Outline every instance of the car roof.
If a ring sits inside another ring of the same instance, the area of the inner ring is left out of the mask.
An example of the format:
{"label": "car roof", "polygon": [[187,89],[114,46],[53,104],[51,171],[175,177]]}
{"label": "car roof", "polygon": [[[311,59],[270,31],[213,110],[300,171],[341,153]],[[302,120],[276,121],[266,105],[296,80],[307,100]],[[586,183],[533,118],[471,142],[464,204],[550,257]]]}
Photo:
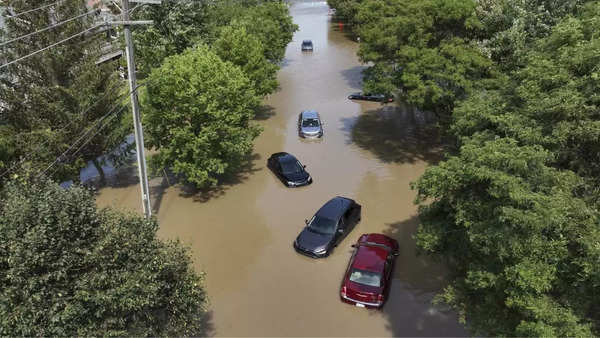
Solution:
{"label": "car roof", "polygon": [[313,110],[304,110],[306,111],[302,111],[302,118],[319,118],[319,115],[317,111]]}
{"label": "car roof", "polygon": [[354,256],[354,260],[351,267],[359,269],[376,272],[382,272],[384,268],[385,262],[388,256],[389,251],[384,248],[380,246],[364,245],[360,245],[357,249],[356,255]]}
{"label": "car roof", "polygon": [[279,152],[271,155],[271,157],[272,157],[281,161],[288,161],[292,160],[293,161],[297,160],[293,155],[286,152]]}
{"label": "car roof", "polygon": [[319,209],[315,215],[335,220],[339,219],[350,206],[352,204],[353,200],[343,197],[338,196],[333,198],[326,203]]}

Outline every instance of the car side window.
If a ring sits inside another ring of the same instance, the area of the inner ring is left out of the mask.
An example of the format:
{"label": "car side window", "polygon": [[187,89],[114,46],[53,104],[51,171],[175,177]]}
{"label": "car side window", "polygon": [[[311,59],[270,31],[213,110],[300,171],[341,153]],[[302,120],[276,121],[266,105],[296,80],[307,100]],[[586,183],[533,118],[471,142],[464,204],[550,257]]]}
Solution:
{"label": "car side window", "polygon": [[347,225],[349,225],[351,222],[353,210],[353,208],[349,208],[345,213],[343,217],[344,223]]}

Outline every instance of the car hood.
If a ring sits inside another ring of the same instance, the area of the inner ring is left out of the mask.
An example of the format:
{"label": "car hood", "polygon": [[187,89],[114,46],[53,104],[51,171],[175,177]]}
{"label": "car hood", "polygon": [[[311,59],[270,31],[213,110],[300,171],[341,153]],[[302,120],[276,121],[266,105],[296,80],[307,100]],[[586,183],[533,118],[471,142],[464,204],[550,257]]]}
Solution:
{"label": "car hood", "polygon": [[289,173],[283,173],[284,178],[289,181],[296,182],[303,182],[307,180],[309,176],[309,174],[305,171],[301,171],[303,172]]}
{"label": "car hood", "polygon": [[301,248],[310,251],[314,252],[322,249],[326,249],[329,244],[333,238],[333,235],[325,235],[317,233],[312,231],[306,226],[303,231],[299,234],[296,240],[297,245]]}
{"label": "car hood", "polygon": [[302,127],[301,129],[303,133],[310,134],[316,134],[320,132],[320,127]]}

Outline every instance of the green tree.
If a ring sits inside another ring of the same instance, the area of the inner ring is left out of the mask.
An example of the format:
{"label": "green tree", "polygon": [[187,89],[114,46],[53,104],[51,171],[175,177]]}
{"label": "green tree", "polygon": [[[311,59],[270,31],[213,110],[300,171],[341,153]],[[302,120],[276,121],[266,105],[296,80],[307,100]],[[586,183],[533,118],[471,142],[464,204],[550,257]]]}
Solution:
{"label": "green tree", "polygon": [[[116,109],[120,108],[117,99],[123,87],[116,74],[116,66],[114,62],[96,65],[103,42],[103,34],[86,34],[73,39],[3,69],[0,78],[0,134],[4,138],[0,147],[0,162],[0,173],[22,159],[29,165],[43,170],[93,123],[108,112],[108,108],[116,104]],[[121,143],[129,132],[119,117],[105,120],[106,125],[76,154],[71,153],[58,164],[55,177],[59,179],[78,179],[79,169]],[[28,13],[17,18],[7,19],[1,35],[6,40],[15,38],[89,11],[84,0],[65,0],[49,8]],[[2,46],[3,59],[13,60],[28,54],[88,29],[94,25],[95,15],[88,15],[46,31]],[[54,2],[34,0],[8,0],[2,4],[16,14]],[[95,163],[103,176],[99,163]]]}
{"label": "green tree", "polygon": [[209,33],[209,21],[210,6],[204,1],[180,1],[166,0],[157,5],[144,6],[134,12],[133,18],[141,20],[153,20],[154,24],[134,29],[134,35],[137,66],[142,75],[148,75],[155,68],[159,67],[166,57],[178,54],[191,47],[205,40]]}
{"label": "green tree", "polygon": [[273,93],[278,86],[277,77],[278,66],[267,60],[264,55],[264,48],[261,42],[254,36],[247,33],[244,27],[227,26],[222,29],[219,37],[212,45],[214,52],[224,61],[228,61],[240,67],[253,84],[254,90],[257,95],[262,96]]}
{"label": "green tree", "polygon": [[262,2],[258,5],[249,7],[243,11],[242,15],[237,20],[239,25],[243,26],[247,32],[257,37],[262,43],[264,47],[264,54],[267,60],[277,64],[283,60],[287,46],[292,40],[294,32],[298,30],[298,26],[294,24],[289,12],[287,5],[281,1],[273,1],[271,2]]}
{"label": "green tree", "polygon": [[45,179],[34,183],[16,181],[8,182],[0,198],[0,336],[174,336],[207,334],[202,323],[207,298],[202,285],[204,278],[193,271],[188,253],[178,242],[164,242],[156,239],[157,221],[105,209],[97,210],[93,193],[78,186],[65,189]]}
{"label": "green tree", "polygon": [[522,146],[512,138],[500,138],[493,140],[475,137],[462,145],[459,154],[426,171],[417,184],[420,202],[433,201],[420,206],[421,223],[417,236],[417,244],[426,251],[446,258],[456,276],[439,298],[457,309],[474,335],[513,336],[589,336],[599,328],[592,326],[598,299],[593,290],[598,287],[600,272],[595,262],[600,258],[600,249],[596,244],[600,239],[600,231],[597,212],[575,194],[582,180],[571,172],[551,168],[553,154],[539,146]]}
{"label": "green tree", "polygon": [[455,307],[477,335],[534,336],[590,336],[600,334],[599,297],[597,291],[600,286],[600,205],[599,172],[600,148],[600,114],[598,96],[599,47],[596,35],[600,27],[600,1],[583,6],[576,17],[568,16],[557,22],[545,36],[531,44],[521,59],[523,64],[507,74],[497,77],[487,89],[475,91],[454,110],[454,119],[451,129],[459,141],[459,153],[436,166],[429,168],[415,186],[419,195],[421,223],[417,237],[418,245],[427,252],[447,258],[455,274],[454,281],[439,298]]}
{"label": "green tree", "polygon": [[360,4],[364,2],[361,0],[328,0],[327,2],[330,7],[336,9],[336,17],[348,23],[354,27],[351,28],[355,29],[358,27],[354,26],[357,24],[356,20]]}
{"label": "green tree", "polygon": [[182,53],[186,49],[201,44],[211,45],[220,37],[222,28],[231,25],[244,27],[248,33],[255,36],[263,45],[263,51],[266,58],[273,63],[279,63],[283,58],[287,44],[292,40],[293,34],[298,28],[292,21],[287,5],[280,1],[260,1],[256,0],[244,1],[216,0],[209,3],[202,1],[178,1],[168,0],[159,5],[146,6],[136,12],[134,17],[140,19],[154,19],[154,25],[136,29],[134,35],[136,42],[136,52],[139,62],[139,68],[143,75],[149,74],[153,68],[158,68],[166,57]]}
{"label": "green tree", "polygon": [[371,62],[375,65],[365,83],[365,91],[377,90],[402,89],[402,93],[406,101],[422,109],[436,112],[445,122],[450,117],[456,100],[463,99],[476,84],[476,80],[492,77],[493,64],[468,37],[478,30],[481,24],[476,15],[476,2],[472,0],[459,0],[453,1],[431,0],[421,1],[399,0],[393,1],[375,0],[362,2],[355,19],[359,25],[357,31],[362,41],[358,54],[362,62]]}
{"label": "green tree", "polygon": [[238,170],[253,147],[253,141],[258,135],[261,128],[250,123],[260,102],[260,97],[255,94],[252,83],[238,66],[222,61],[207,45],[188,50],[181,54],[167,58],[161,67],[153,70],[148,79],[148,94],[147,111],[144,118],[147,146],[156,148],[160,152],[153,157],[151,163],[154,168],[171,168],[175,173],[183,175],[188,181],[199,187],[215,185],[220,177],[234,173]]}

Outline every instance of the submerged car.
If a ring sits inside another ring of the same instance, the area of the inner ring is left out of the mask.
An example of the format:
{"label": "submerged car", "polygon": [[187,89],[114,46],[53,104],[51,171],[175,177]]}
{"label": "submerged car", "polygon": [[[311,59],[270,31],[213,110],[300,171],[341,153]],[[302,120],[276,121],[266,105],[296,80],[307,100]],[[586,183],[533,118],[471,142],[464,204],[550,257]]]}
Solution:
{"label": "submerged car", "polygon": [[301,47],[301,50],[304,51],[313,51],[313,42],[310,40],[303,40]]}
{"label": "submerged car", "polygon": [[330,200],[320,208],[310,220],[305,220],[306,226],[297,237],[293,244],[296,251],[304,255],[314,258],[320,258],[328,256],[342,239],[346,237],[361,219],[361,206],[352,199],[338,196]]}
{"label": "submerged car", "polygon": [[379,94],[374,94],[357,92],[352,94],[348,96],[348,99],[355,100],[364,100],[368,101],[385,102],[392,102],[394,101],[393,97],[389,95]]}
{"label": "submerged car", "polygon": [[352,245],[355,249],[348,266],[342,284],[340,294],[342,301],[359,307],[378,308],[382,307],[387,299],[389,292],[393,267],[395,259],[398,254],[398,245],[397,241],[382,234],[363,234],[356,243]]}
{"label": "submerged car", "polygon": [[323,136],[323,131],[322,124],[319,113],[313,110],[307,110],[300,112],[298,120],[298,128],[299,136],[305,138],[318,138]]}
{"label": "submerged car", "polygon": [[312,183],[312,178],[309,173],[305,170],[306,166],[301,164],[293,155],[285,152],[280,152],[271,155],[268,160],[267,163],[268,168],[272,170],[275,175],[288,187],[297,187],[307,185]]}

